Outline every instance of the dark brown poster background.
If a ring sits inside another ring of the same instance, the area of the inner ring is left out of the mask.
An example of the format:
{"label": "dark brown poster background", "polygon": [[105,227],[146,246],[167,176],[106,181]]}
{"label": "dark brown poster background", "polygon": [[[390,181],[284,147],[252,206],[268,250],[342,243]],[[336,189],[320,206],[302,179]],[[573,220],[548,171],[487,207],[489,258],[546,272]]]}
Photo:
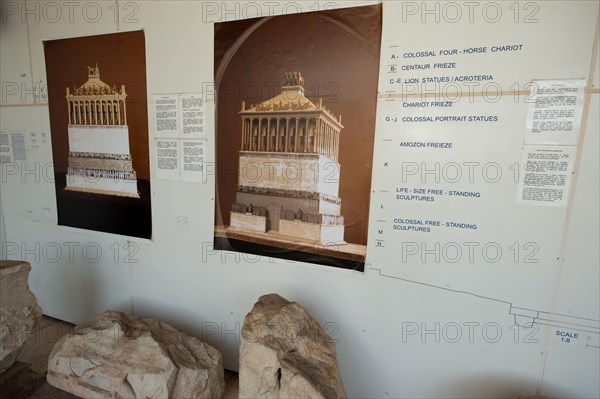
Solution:
{"label": "dark brown poster background", "polygon": [[366,246],[370,193],[381,33],[381,5],[228,22],[215,24],[215,82],[217,89],[217,115],[216,123],[217,145],[217,184],[216,225],[228,225],[231,206],[234,201],[237,183],[238,157],[241,140],[241,102],[256,103],[267,100],[280,93],[284,72],[300,71],[304,77],[306,97],[316,104],[322,96],[324,105],[336,115],[341,115],[344,128],[341,132],[339,149],[341,214],[345,217],[345,241]]}
{"label": "dark brown poster background", "polygon": [[[54,168],[55,172],[58,213],[58,224],[63,225],[144,238],[150,238],[151,232],[148,123],[146,80],[145,40],[143,31],[127,32],[47,41],[44,42]],[[68,134],[68,111],[65,96],[66,87],[80,86],[88,80],[88,66],[92,67],[98,64],[101,80],[110,86],[114,85],[119,90],[121,85],[125,85],[127,96],[126,100],[130,150],[134,170],[137,172],[139,199],[64,190],[69,151]]]}

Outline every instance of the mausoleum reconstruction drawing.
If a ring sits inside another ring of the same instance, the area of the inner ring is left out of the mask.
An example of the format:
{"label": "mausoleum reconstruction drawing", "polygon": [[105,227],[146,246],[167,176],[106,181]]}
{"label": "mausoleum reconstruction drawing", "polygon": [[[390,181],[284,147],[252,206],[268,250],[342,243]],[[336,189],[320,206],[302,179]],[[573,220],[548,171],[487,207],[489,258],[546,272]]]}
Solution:
{"label": "mausoleum reconstruction drawing", "polygon": [[229,230],[253,233],[269,233],[324,245],[335,245],[344,244],[344,219],[340,212],[341,201],[338,195],[340,166],[338,159],[340,135],[342,129],[341,116],[337,117],[323,106],[322,99],[317,106],[304,96],[304,79],[299,72],[285,73],[281,94],[259,104],[246,105],[243,101],[240,113],[242,121],[241,143],[236,200],[231,209]]}
{"label": "mausoleum reconstruction drawing", "polygon": [[126,101],[127,93],[123,84],[118,92],[114,85],[112,87],[100,80],[100,71],[97,64],[94,68],[88,66],[88,80],[79,88],[74,87],[72,93],[69,87],[66,88],[66,98],[68,109],[68,128],[69,152],[66,190],[70,190],[122,196],[138,197],[136,172],[133,168],[130,152]]}

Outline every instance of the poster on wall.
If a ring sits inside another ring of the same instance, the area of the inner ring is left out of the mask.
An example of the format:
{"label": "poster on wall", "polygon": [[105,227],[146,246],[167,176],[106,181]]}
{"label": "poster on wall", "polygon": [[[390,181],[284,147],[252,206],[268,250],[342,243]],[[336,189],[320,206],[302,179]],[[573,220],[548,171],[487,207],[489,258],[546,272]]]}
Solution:
{"label": "poster on wall", "polygon": [[214,249],[236,251],[363,271],[366,251],[382,19],[381,5],[316,12],[227,22],[215,24],[216,146],[217,165]]}
{"label": "poster on wall", "polygon": [[142,238],[151,238],[151,222],[146,85],[145,44],[143,31],[130,32],[45,41],[44,47],[49,97],[49,108],[59,225]]}

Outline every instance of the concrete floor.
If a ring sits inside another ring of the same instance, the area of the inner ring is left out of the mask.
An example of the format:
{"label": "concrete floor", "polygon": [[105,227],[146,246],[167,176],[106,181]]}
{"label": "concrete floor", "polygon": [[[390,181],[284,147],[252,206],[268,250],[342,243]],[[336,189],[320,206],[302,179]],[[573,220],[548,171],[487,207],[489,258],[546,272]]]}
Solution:
{"label": "concrete floor", "polygon": [[[31,384],[34,392],[26,398],[29,399],[77,399],[78,397],[54,387],[47,383],[45,379],[47,369],[48,357],[58,339],[72,331],[75,325],[44,316],[33,332],[31,336],[23,348],[17,360],[28,365],[31,373]],[[226,385],[223,399],[238,399],[238,373],[225,370],[225,381]]]}

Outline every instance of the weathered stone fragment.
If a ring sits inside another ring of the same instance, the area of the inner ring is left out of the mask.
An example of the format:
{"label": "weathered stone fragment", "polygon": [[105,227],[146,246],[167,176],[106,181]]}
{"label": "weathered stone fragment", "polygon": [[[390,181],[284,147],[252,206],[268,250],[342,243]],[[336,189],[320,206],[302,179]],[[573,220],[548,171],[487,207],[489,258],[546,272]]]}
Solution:
{"label": "weathered stone fragment", "polygon": [[35,325],[41,317],[41,310],[33,293],[29,290],[28,277],[31,267],[29,262],[22,261],[0,260],[0,374],[8,369],[15,361],[26,340],[30,337]]}
{"label": "weathered stone fragment", "polygon": [[334,342],[299,304],[287,300],[276,294],[261,296],[244,321],[240,351],[240,398],[345,398],[346,396],[338,369]]}
{"label": "weathered stone fragment", "polygon": [[183,334],[167,324],[155,319],[131,318],[120,312],[107,311],[92,320],[75,328],[73,332],[57,342],[49,358],[47,381],[54,386],[81,397],[94,398],[220,398],[224,390],[224,371],[220,352],[195,338]]}

